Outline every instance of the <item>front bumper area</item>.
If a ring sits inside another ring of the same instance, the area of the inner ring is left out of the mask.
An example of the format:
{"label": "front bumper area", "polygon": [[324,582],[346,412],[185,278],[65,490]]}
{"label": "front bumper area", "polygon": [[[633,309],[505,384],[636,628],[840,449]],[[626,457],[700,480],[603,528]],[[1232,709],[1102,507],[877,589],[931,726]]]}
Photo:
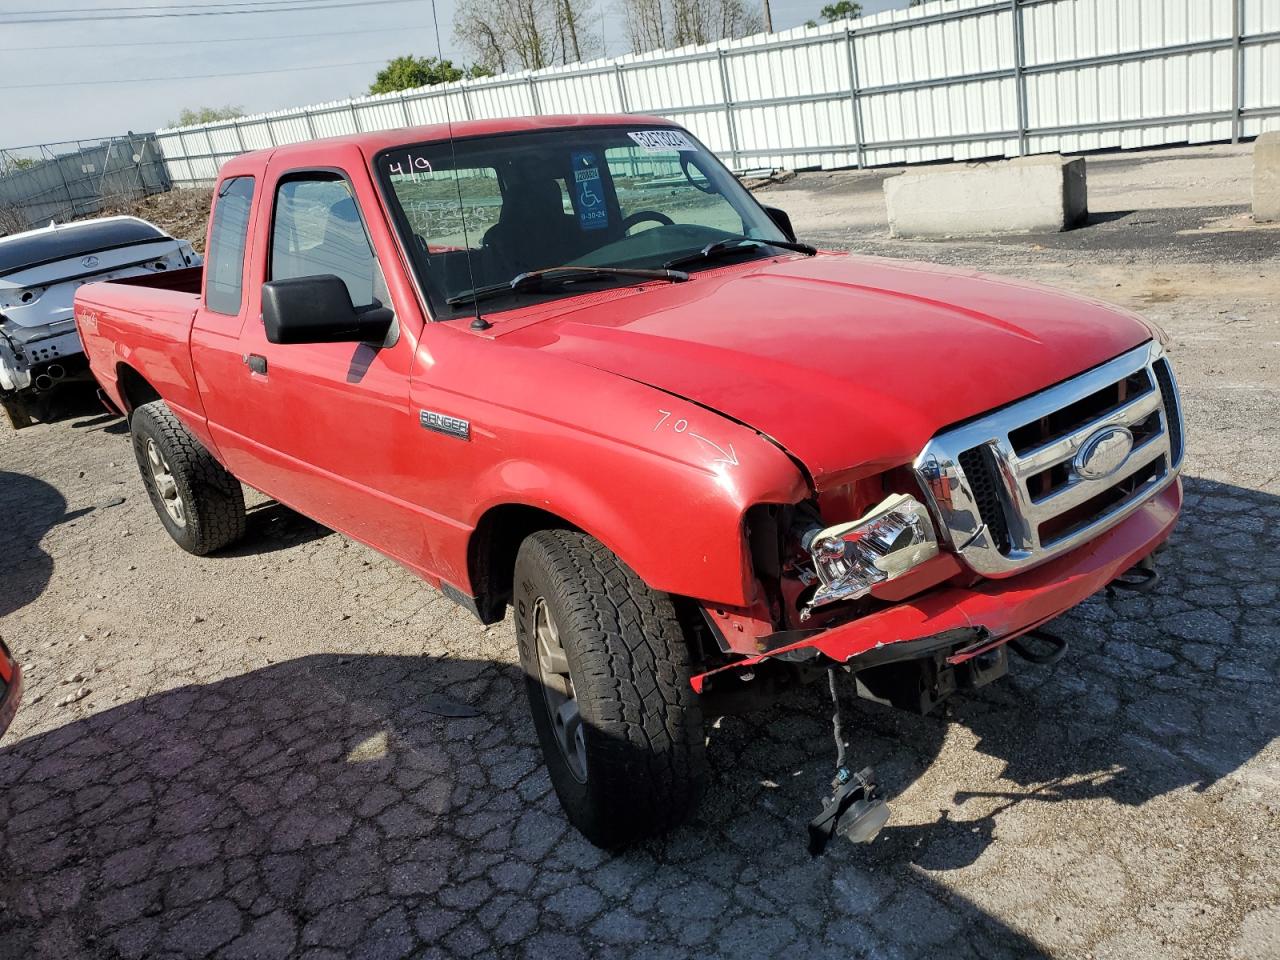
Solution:
{"label": "front bumper area", "polygon": [[22,674],[21,667],[11,655],[4,643],[0,640],[0,737],[2,737],[14,718],[20,703],[23,690]]}
{"label": "front bumper area", "polygon": [[1098,592],[1157,548],[1173,531],[1182,503],[1181,479],[1177,479],[1112,529],[1068,553],[1012,578],[984,580],[972,587],[944,587],[801,640],[694,677],[693,688],[701,694],[709,677],[798,651],[814,650],[841,664],[873,651],[882,651],[868,661],[886,662],[891,647],[902,644],[904,657],[936,645],[926,642],[937,637],[940,645],[947,645],[947,635],[984,634],[993,642],[983,645],[983,651],[1002,644],[1038,627]]}

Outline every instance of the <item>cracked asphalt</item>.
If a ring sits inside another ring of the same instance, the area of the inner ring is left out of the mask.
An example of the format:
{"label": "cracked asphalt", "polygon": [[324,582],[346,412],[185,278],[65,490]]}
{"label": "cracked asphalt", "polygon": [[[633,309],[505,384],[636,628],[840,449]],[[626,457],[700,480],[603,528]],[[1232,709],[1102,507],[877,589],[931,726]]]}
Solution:
{"label": "cracked asphalt", "polygon": [[[924,719],[845,697],[852,759],[877,767],[894,815],[875,844],[807,856],[803,831],[832,772],[829,705],[820,688],[796,692],[765,712],[721,720],[709,730],[712,786],[694,822],[670,836],[616,856],[593,849],[563,819],[539,759],[509,622],[487,629],[383,557],[259,497],[252,501],[249,537],[233,550],[200,560],[170,543],[141,488],[123,427],[82,396],[64,397],[55,422],[0,436],[0,634],[28,666],[28,698],[0,749],[0,957],[579,957],[1172,958],[1270,960],[1280,957],[1280,696],[1280,576],[1276,571],[1280,524],[1280,234],[1212,226],[1239,214],[1229,196],[1208,207],[1123,214],[1064,237],[898,244],[875,232],[809,231],[821,240],[888,255],[959,263],[1060,285],[1136,308],[1169,330],[1188,416],[1187,508],[1152,595],[1097,596],[1053,624],[1072,644],[1068,657],[1048,669],[1014,661],[1009,677]],[[1210,258],[1177,230],[1215,229]]]}

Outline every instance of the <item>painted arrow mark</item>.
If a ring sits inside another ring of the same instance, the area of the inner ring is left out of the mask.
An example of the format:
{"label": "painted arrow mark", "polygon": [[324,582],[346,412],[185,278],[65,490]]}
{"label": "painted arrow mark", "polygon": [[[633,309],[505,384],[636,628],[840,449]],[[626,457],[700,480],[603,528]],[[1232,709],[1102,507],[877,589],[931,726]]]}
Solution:
{"label": "painted arrow mark", "polygon": [[[687,434],[697,440],[711,448],[719,455],[712,463],[722,463],[732,466],[737,466],[741,463],[731,442],[726,449],[715,442],[691,430],[688,419],[680,418],[670,424],[670,429],[677,434]],[[661,416],[652,428],[654,432],[658,431],[669,419],[673,415],[671,411],[659,409],[658,412]]]}
{"label": "painted arrow mark", "polygon": [[717,463],[722,463],[733,466],[739,466],[739,461],[737,455],[732,443],[729,443],[727,451],[718,444],[698,434],[691,431],[690,436],[714,449],[720,456],[712,462]]}

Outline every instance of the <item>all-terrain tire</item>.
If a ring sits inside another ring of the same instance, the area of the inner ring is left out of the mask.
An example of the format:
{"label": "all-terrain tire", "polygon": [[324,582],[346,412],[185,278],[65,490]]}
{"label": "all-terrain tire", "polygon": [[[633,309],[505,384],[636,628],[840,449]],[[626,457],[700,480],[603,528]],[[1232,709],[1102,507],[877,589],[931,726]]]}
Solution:
{"label": "all-terrain tire", "polygon": [[[130,416],[132,443],[144,485],[160,519],[174,541],[186,551],[202,556],[227,546],[241,538],[245,532],[246,512],[242,485],[190,434],[162,400],[137,406]],[[180,501],[183,522],[176,521],[164,503],[150,457],[149,443],[154,443],[167,467]]]}
{"label": "all-terrain tire", "polygon": [[0,402],[10,424],[15,431],[24,429],[32,425],[33,421],[29,409],[22,401],[6,399]]}
{"label": "all-terrain tire", "polygon": [[[685,820],[695,808],[708,780],[702,712],[691,684],[690,648],[671,597],[653,590],[601,543],[580,532],[548,529],[525,539],[516,560],[513,597],[518,641],[533,717],[553,785],[569,820],[596,846],[614,849],[667,830]],[[579,709],[585,745],[585,782],[575,774],[559,740],[540,673],[536,624],[539,599],[545,604],[543,616],[554,616]]]}

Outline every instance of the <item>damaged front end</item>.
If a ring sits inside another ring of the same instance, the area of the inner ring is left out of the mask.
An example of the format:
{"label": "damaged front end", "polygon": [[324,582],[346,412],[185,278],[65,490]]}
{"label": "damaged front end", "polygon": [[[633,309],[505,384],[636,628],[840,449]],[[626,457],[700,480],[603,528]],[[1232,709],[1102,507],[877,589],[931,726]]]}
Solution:
{"label": "damaged front end", "polygon": [[[692,681],[695,689],[715,699],[781,672],[811,679],[826,671],[834,699],[838,674],[849,674],[858,697],[925,714],[958,691],[982,687],[1007,673],[1009,650],[1036,664],[1051,664],[1065,653],[1067,642],[1045,631],[1044,624],[1105,588],[1143,590],[1157,582],[1152,556],[1171,534],[1182,504],[1183,422],[1173,370],[1158,344],[1148,343],[1065,383],[939,433],[911,464],[828,487],[804,503],[757,508],[747,514],[746,531],[759,597],[751,609],[703,608],[722,655]],[[837,776],[824,807],[824,834],[870,839],[879,816],[874,775],[844,767],[836,699]]]}
{"label": "damaged front end", "polygon": [[874,586],[897,578],[938,554],[937,537],[926,507],[910,495],[893,494],[858,520],[830,527],[809,529],[801,537],[801,543],[812,559],[812,571],[802,568],[800,580],[810,582],[815,578],[821,583],[801,610],[800,621],[809,621],[815,608],[840,601],[858,599],[869,595]]}

